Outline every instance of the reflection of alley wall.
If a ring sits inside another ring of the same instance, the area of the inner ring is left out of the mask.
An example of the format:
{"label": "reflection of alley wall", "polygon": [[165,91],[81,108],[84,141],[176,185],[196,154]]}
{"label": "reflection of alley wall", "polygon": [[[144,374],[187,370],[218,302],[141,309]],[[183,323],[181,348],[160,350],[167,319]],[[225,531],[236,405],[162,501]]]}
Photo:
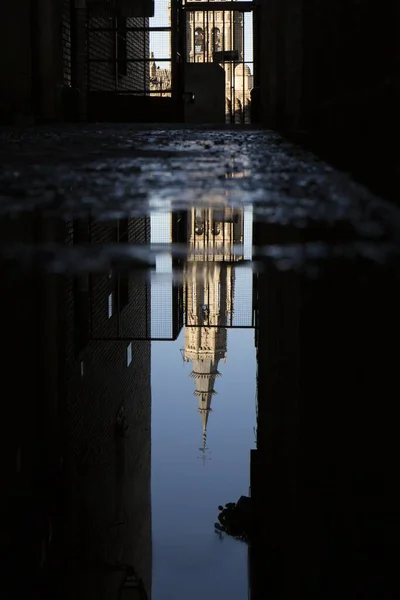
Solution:
{"label": "reflection of alley wall", "polygon": [[[3,458],[2,504],[4,517],[1,537],[2,567],[1,598],[19,599],[24,592],[35,595],[41,563],[41,542],[48,534],[48,518],[51,502],[47,494],[40,493],[46,486],[46,481],[57,463],[57,358],[57,343],[53,336],[59,315],[57,309],[57,281],[55,277],[49,277],[46,282],[35,276],[33,268],[22,274],[3,264],[2,275],[2,291],[0,299],[0,319],[3,343],[5,350],[1,363],[0,370],[3,382],[9,382],[13,392],[3,404],[2,424]],[[21,242],[32,243],[39,238],[50,240],[53,232],[49,226],[47,230],[28,216],[22,214],[19,219],[0,219],[0,236],[3,243]]]}
{"label": "reflection of alley wall", "polygon": [[257,360],[257,449],[251,451],[251,492],[254,519],[253,542],[249,549],[249,566],[250,600],[263,600],[268,594],[272,597],[285,599],[296,596],[295,561],[300,561],[295,544],[296,536],[296,463],[297,457],[296,436],[297,404],[299,400],[299,378],[300,344],[298,327],[299,313],[299,283],[297,274],[279,272],[273,268],[264,269],[257,275],[258,307]]}
{"label": "reflection of alley wall", "polygon": [[[150,598],[151,580],[150,428],[150,341],[114,341],[116,333],[127,336],[145,337],[149,326],[150,298],[146,281],[133,272],[118,274],[111,272],[103,275],[96,275],[90,285],[91,319],[95,321],[95,335],[102,339],[81,340],[81,345],[77,345],[83,317],[76,309],[76,301],[82,302],[80,295],[76,296],[76,278],[67,282],[67,315],[66,330],[67,388],[65,425],[66,431],[66,477],[72,492],[68,496],[66,546],[80,561],[71,578],[71,590],[93,588],[111,598],[116,597],[124,573],[109,573],[106,568],[118,562],[133,565],[144,582]],[[118,242],[144,244],[149,238],[149,221],[144,217],[108,225],[92,224],[91,238],[93,243],[101,243],[116,237]]]}
{"label": "reflection of alley wall", "polygon": [[185,338],[184,360],[192,363],[192,375],[195,385],[194,393],[198,399],[198,409],[202,420],[203,452],[206,448],[207,425],[213,396],[217,393],[214,388],[216,379],[220,376],[217,365],[221,359],[226,359],[227,351],[227,326],[231,323],[234,306],[234,277],[233,262],[243,259],[243,253],[240,249],[243,243],[243,211],[223,208],[215,209],[191,209],[188,220],[188,234],[189,250],[184,272]]}
{"label": "reflection of alley wall", "polygon": [[[7,522],[3,532],[3,540],[8,547],[5,570],[11,577],[2,579],[7,598],[19,598],[28,594],[45,599],[55,598],[116,599],[124,573],[109,569],[118,562],[133,565],[144,582],[150,598],[151,579],[150,434],[150,342],[122,342],[107,340],[115,313],[109,318],[109,289],[115,283],[109,273],[96,277],[99,287],[93,312],[98,315],[98,332],[103,332],[105,340],[97,341],[90,338],[87,277],[83,276],[12,276],[3,278],[2,308],[6,311],[7,319],[2,330],[9,352],[2,368],[14,382],[15,399],[6,410],[4,417],[8,425],[6,454],[6,504]],[[14,241],[55,240],[69,244],[80,243],[87,234],[94,244],[116,240],[119,225],[126,231],[125,241],[142,243],[149,233],[146,219],[133,219],[125,224],[93,224],[88,231],[86,222],[68,222],[66,228],[43,221],[35,224],[28,218],[15,233]],[[131,320],[141,321],[149,310],[145,303],[146,295],[138,281],[133,281],[123,310],[129,311]],[[100,312],[103,316],[103,330],[100,323]]]}
{"label": "reflection of alley wall", "polygon": [[[254,543],[251,549],[251,599],[304,597],[333,599],[341,596],[374,599],[398,589],[398,527],[397,442],[398,355],[393,351],[399,338],[399,321],[396,317],[399,303],[398,286],[382,268],[363,261],[338,262],[323,260],[318,278],[310,278],[293,270],[282,271],[270,260],[258,277],[259,334],[258,339],[258,408],[257,450],[252,452],[251,489],[254,511]],[[255,243],[260,246],[275,233],[271,225],[257,224]],[[292,242],[302,241],[296,232]]]}

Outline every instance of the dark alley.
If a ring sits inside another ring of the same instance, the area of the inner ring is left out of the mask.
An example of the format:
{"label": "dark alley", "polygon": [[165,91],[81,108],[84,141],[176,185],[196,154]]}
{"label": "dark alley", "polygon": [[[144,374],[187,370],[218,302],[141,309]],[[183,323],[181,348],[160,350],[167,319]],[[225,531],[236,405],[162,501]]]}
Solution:
{"label": "dark alley", "polygon": [[[0,24],[0,224],[2,367],[4,390],[4,475],[1,598],[51,600],[173,600],[228,599],[389,600],[398,598],[399,518],[397,427],[400,260],[399,158],[396,140],[399,134],[399,8],[389,0],[384,14],[369,0],[329,3],[323,8],[313,0],[208,1],[176,0],[16,0]],[[386,41],[371,45],[374,32]]]}

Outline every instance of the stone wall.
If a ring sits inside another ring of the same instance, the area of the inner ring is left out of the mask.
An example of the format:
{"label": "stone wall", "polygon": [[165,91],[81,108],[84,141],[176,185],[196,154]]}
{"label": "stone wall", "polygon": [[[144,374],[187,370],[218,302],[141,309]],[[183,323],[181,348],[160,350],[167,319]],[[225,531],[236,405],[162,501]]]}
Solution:
{"label": "stone wall", "polygon": [[31,29],[30,14],[31,0],[18,0],[7,4],[7,12],[2,14],[0,21],[0,124],[32,118],[32,87],[31,83],[32,71]]}
{"label": "stone wall", "polygon": [[[145,280],[129,277],[124,302],[118,306],[114,299],[110,313],[109,295],[116,293],[115,276],[112,272],[96,276],[90,286],[90,310],[85,317],[91,322],[89,338],[76,345],[76,330],[85,323],[76,321],[76,276],[65,281],[66,318],[65,325],[65,411],[63,416],[65,447],[65,486],[64,525],[62,533],[64,553],[75,560],[68,562],[70,570],[70,598],[87,590],[90,595],[106,593],[106,597],[115,598],[124,573],[111,570],[116,563],[132,565],[143,580],[150,596],[151,584],[151,511],[150,490],[151,448],[150,347],[150,341],[117,340],[118,334],[129,336],[139,332],[144,336],[143,322],[150,322],[150,294]],[[145,243],[149,238],[149,220],[144,217],[117,223],[94,223],[89,226],[88,234],[93,244],[116,243]],[[77,228],[74,222],[68,226],[70,242],[74,239],[73,233]],[[118,318],[129,322],[130,328],[117,328]]]}
{"label": "stone wall", "polygon": [[[303,127],[322,128],[329,126],[337,127],[341,120],[346,128],[351,117],[352,122],[358,119],[352,105],[364,100],[370,108],[370,120],[378,122],[385,116],[384,112],[385,99],[390,100],[390,92],[379,91],[385,79],[398,77],[399,51],[398,30],[400,19],[398,3],[393,0],[388,0],[381,7],[371,0],[347,2],[343,0],[333,3],[321,3],[316,0],[263,0],[260,7],[260,78],[262,90],[263,121],[265,125],[289,130]],[[381,102],[372,98],[375,93],[382,96]]]}
{"label": "stone wall", "polygon": [[[396,558],[398,554],[398,495],[394,472],[397,423],[395,418],[398,371],[393,348],[399,335],[398,321],[395,317],[399,300],[394,270],[362,260],[321,259],[318,277],[312,278],[293,270],[283,271],[273,264],[267,264],[258,276],[259,312],[257,450],[252,453],[251,481],[255,534],[251,551],[252,600],[268,597],[283,598],[299,597],[333,599],[345,588],[347,596],[373,599],[398,588]],[[255,227],[254,241],[257,246],[274,237],[274,226],[261,224]],[[282,236],[281,243],[300,243],[307,240],[299,229],[290,239]]]}
{"label": "stone wall", "polygon": [[[2,589],[6,598],[18,598],[30,593],[41,598],[115,598],[125,572],[115,568],[118,562],[134,566],[151,596],[151,509],[150,486],[151,448],[150,341],[115,340],[116,313],[109,318],[106,286],[115,284],[107,272],[99,282],[99,292],[92,300],[92,311],[81,299],[85,294],[84,277],[67,276],[43,276],[31,269],[29,274],[3,270],[2,322],[3,342],[7,348],[2,374],[6,374],[13,391],[4,410],[4,464],[5,484],[4,505],[7,516],[3,538],[7,552]],[[67,223],[65,229],[45,220],[21,217],[16,223],[11,219],[5,223],[2,240],[30,243],[54,240],[69,244],[84,243],[85,227],[78,228],[76,221]],[[112,241],[144,243],[149,239],[149,218],[136,218],[121,224],[94,224],[87,238],[100,245]],[[123,312],[130,327],[124,334],[143,333],[143,321],[150,322],[150,296],[146,280],[130,277]],[[98,315],[97,339],[93,339],[89,321],[91,313]],[[24,577],[15,577],[22,567]]]}

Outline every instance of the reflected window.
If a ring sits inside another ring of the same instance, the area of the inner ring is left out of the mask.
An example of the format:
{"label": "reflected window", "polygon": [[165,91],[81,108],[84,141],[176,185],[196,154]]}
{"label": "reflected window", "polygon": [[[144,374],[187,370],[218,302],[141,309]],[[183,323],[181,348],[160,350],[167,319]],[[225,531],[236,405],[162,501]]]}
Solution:
{"label": "reflected window", "polygon": [[126,352],[127,367],[129,367],[132,361],[132,343],[130,342],[127,347]]}
{"label": "reflected window", "polygon": [[216,52],[221,50],[221,36],[220,29],[216,27],[212,29],[212,46],[213,52]]}
{"label": "reflected window", "polygon": [[195,33],[195,52],[203,52],[204,48],[204,36],[203,29],[201,28],[196,28]]}
{"label": "reflected window", "polygon": [[110,293],[108,296],[108,318],[111,318],[113,315],[113,293]]}

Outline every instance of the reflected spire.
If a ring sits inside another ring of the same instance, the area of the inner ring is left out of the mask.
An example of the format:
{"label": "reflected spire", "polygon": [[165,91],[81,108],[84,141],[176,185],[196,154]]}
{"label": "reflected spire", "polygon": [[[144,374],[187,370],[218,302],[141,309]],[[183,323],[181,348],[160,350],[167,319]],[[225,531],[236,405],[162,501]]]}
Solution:
{"label": "reflected spire", "polygon": [[203,424],[202,445],[199,449],[200,453],[201,451],[201,455],[200,457],[203,463],[203,466],[205,466],[205,462],[208,460],[212,460],[207,456],[207,449],[208,451],[207,442],[207,436],[206,423],[205,425]]}

